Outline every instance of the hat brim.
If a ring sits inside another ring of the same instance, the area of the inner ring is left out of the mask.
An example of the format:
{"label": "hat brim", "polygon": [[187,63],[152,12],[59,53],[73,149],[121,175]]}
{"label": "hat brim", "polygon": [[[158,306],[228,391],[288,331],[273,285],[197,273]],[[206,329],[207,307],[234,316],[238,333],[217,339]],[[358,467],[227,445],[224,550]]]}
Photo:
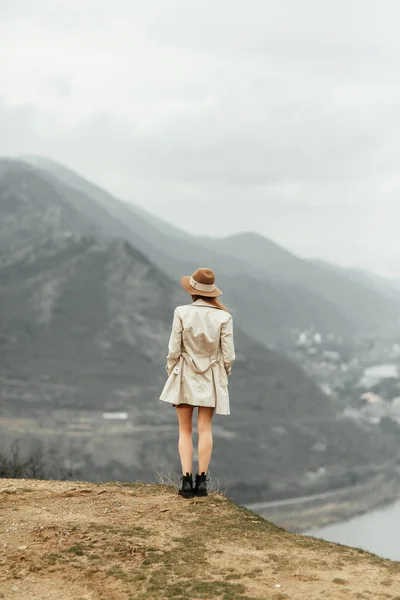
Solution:
{"label": "hat brim", "polygon": [[184,290],[191,295],[195,295],[207,297],[217,297],[223,295],[223,292],[217,287],[212,291],[207,292],[199,290],[191,286],[190,283],[191,276],[184,276],[180,278],[180,282]]}

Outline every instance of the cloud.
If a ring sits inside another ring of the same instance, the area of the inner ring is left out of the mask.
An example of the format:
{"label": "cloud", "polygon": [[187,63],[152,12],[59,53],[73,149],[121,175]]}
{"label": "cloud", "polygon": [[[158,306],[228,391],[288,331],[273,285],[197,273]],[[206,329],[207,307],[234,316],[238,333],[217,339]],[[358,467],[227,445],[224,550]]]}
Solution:
{"label": "cloud", "polygon": [[[127,199],[132,199],[185,229],[192,230],[193,205],[203,211],[195,220],[200,233],[224,235],[245,228],[268,235],[298,252],[385,270],[388,260],[400,264],[394,220],[400,218],[398,165],[400,156],[399,82],[400,44],[397,25],[400,17],[400,6],[396,0],[340,0],[330,3],[313,0],[250,0],[246,2],[219,0],[194,3],[184,0],[115,1],[95,0],[44,3],[25,0],[3,1],[0,18],[2,90],[0,101],[0,154],[38,153],[62,161]],[[329,236],[321,233],[329,226]]]}

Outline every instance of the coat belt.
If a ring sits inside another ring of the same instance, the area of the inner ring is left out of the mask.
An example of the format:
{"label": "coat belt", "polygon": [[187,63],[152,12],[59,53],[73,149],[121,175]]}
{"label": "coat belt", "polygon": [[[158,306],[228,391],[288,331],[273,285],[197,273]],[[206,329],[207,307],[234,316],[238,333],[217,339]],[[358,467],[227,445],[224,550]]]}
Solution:
{"label": "coat belt", "polygon": [[223,367],[220,357],[213,358],[209,364],[205,369],[199,369],[191,356],[185,352],[182,352],[181,356],[182,356],[187,363],[193,370],[196,374],[203,374],[207,372],[210,368],[217,364],[219,364]]}

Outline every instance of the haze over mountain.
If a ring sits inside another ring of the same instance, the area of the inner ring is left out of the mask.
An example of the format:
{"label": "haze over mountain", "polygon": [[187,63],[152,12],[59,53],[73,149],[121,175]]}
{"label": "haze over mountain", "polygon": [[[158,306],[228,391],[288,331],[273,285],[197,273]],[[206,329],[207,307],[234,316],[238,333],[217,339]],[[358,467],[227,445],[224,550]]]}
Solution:
{"label": "haze over mountain", "polygon": [[[90,462],[91,473],[101,462],[103,476],[152,479],[155,466],[166,467],[176,463],[176,417],[171,407],[162,405],[157,399],[165,379],[164,365],[173,307],[188,300],[176,281],[172,281],[146,253],[161,257],[160,250],[143,235],[144,218],[117,200],[115,213],[104,208],[113,197],[106,195],[103,203],[47,173],[20,162],[0,160],[0,400],[3,413],[35,420],[62,411],[65,424],[53,424],[54,444],[71,416],[80,411],[127,410],[133,428],[127,435],[116,435],[106,448],[102,437],[76,437],[75,449]],[[325,469],[316,482],[319,490],[368,475],[370,467],[393,457],[397,449],[371,429],[337,418],[335,406],[295,364],[242,333],[237,323],[235,334],[237,361],[231,382],[232,416],[216,422],[215,434],[218,439],[212,467],[238,498],[250,500],[301,492],[309,481],[307,473]],[[240,301],[256,304],[260,299],[252,285],[259,285],[260,296],[275,285],[254,276],[241,277],[243,296]],[[193,259],[202,247],[199,241],[170,238],[169,252],[193,250]],[[263,313],[249,312],[255,330],[263,324]],[[230,272],[222,281],[232,281],[232,301],[239,282]],[[226,256],[205,248],[205,256],[224,261]],[[265,318],[275,319],[278,332],[282,316],[278,310]],[[153,241],[159,239],[147,220],[147,227]],[[234,257],[226,262],[239,268],[241,263]],[[326,449],[323,453],[312,450],[320,443]],[[47,429],[35,435],[51,436]],[[169,255],[162,266],[173,260]]]}

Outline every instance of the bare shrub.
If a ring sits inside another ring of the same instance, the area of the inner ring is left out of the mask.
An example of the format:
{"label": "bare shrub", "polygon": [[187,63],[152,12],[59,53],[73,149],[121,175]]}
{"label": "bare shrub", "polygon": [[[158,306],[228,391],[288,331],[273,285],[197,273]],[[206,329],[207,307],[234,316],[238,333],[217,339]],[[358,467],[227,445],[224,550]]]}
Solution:
{"label": "bare shrub", "polygon": [[19,440],[14,440],[11,445],[7,453],[0,452],[0,478],[31,479],[40,479],[75,480],[79,479],[79,473],[71,467],[67,467],[63,464],[49,464],[42,445],[38,442],[24,457],[21,451]]}

